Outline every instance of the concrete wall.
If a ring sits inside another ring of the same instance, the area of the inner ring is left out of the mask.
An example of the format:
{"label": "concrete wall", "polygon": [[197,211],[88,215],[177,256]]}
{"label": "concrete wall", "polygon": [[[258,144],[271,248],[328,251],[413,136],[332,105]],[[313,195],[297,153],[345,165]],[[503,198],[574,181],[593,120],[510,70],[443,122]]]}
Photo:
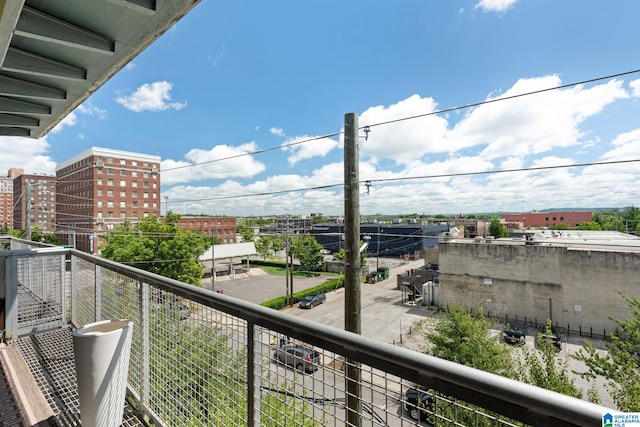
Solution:
{"label": "concrete wall", "polygon": [[605,329],[607,334],[617,326],[609,317],[624,318],[631,312],[628,305],[618,292],[630,297],[640,298],[640,253],[633,253],[571,249],[564,247],[528,245],[504,245],[496,242],[476,244],[451,242],[440,245],[440,288],[442,304],[457,303],[474,309],[480,306],[488,313],[512,317],[535,319],[540,323],[550,317],[557,325],[577,330],[581,326],[583,331],[593,328],[594,333],[602,334]]}

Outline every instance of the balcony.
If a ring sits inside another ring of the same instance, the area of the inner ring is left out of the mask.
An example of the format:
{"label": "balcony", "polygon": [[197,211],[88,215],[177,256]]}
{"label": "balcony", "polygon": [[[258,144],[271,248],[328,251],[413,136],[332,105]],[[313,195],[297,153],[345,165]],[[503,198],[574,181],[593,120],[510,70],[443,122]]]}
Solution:
{"label": "balcony", "polygon": [[[346,425],[381,426],[452,425],[553,425],[601,426],[603,414],[610,409],[371,339],[108,261],[71,249],[33,247],[30,243],[5,237],[0,243],[0,298],[4,298],[5,314],[0,330],[7,345],[0,354],[10,351],[28,365],[32,374],[18,377],[24,391],[34,382],[45,400],[51,413],[43,418],[45,425],[79,426],[77,395],[71,340],[71,328],[105,319],[130,319],[135,323],[128,377],[128,398],[123,425],[132,426],[152,421],[156,426],[233,426]],[[420,383],[435,397],[425,422],[412,420],[405,401],[406,391]],[[318,362],[297,356],[274,358],[277,348],[297,345],[313,348],[320,354]],[[20,406],[21,393],[12,392],[15,403]],[[2,382],[0,375],[0,402],[4,402]],[[347,390],[359,390],[349,397]]]}

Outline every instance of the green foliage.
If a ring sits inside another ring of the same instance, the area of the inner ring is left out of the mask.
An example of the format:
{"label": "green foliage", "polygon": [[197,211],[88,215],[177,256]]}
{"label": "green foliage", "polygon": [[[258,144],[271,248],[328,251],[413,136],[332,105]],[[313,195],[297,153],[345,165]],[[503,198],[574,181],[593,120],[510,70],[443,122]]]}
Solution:
{"label": "green foliage", "polygon": [[[331,279],[319,285],[294,294],[293,296],[294,304],[303,299],[306,295],[318,293],[328,293],[344,286],[344,278],[340,277],[341,278]],[[264,302],[260,305],[274,309],[279,310],[289,305],[289,303],[284,295]]]}
{"label": "green foliage", "polygon": [[150,217],[144,218],[133,227],[127,220],[122,226],[110,231],[105,237],[107,243],[101,246],[101,253],[104,258],[125,264],[131,265],[144,270],[200,287],[202,276],[202,267],[198,259],[211,244],[209,237],[197,231],[185,230],[178,228],[179,215],[169,212],[162,223],[157,217]]}
{"label": "green foliage", "polygon": [[248,242],[253,242],[255,238],[254,234],[253,229],[249,228],[244,228],[240,230],[240,231],[243,241]]}
{"label": "green foliage", "polygon": [[602,229],[599,223],[595,222],[583,222],[576,227],[576,229],[581,230],[594,230],[598,231]]}
{"label": "green foliage", "polygon": [[608,389],[618,409],[625,412],[640,412],[640,300],[620,294],[626,301],[631,309],[631,314],[625,319],[617,319],[610,317],[619,327],[612,335],[611,340],[605,344],[608,353],[603,354],[587,341],[584,347],[575,356],[577,360],[582,360],[586,365],[589,371],[580,373],[584,378],[592,378],[596,375],[605,377],[608,381]]}
{"label": "green foliage", "polygon": [[311,236],[306,236],[304,237],[299,237],[291,241],[290,247],[290,251],[293,256],[298,259],[301,265],[306,269],[315,270],[321,269],[324,264],[324,255],[320,252],[323,248],[323,246],[319,244],[315,238]]}
{"label": "green foliage", "polygon": [[489,229],[489,235],[493,236],[497,238],[504,237],[508,237],[509,233],[505,225],[498,219],[493,219],[490,224]]}
{"label": "green foliage", "polygon": [[[480,309],[474,314],[459,306],[451,305],[437,322],[432,330],[423,333],[426,338],[431,345],[430,355],[438,357],[471,367],[515,379],[515,366],[511,357],[510,348],[501,342],[500,337],[489,333],[492,325],[490,320],[484,317]],[[506,418],[466,403],[464,409],[456,405],[451,398],[439,394],[439,399],[436,406],[437,415],[446,419],[454,419],[462,425],[472,425],[480,427],[496,425],[493,417],[506,421]],[[485,413],[488,417],[479,417],[477,412]]]}
{"label": "green foliage", "polygon": [[600,225],[601,229],[614,231],[634,233],[640,235],[640,209],[632,205],[621,211],[618,209],[607,210],[594,213],[592,220]]}
{"label": "green foliage", "polygon": [[263,236],[255,240],[254,244],[257,252],[259,256],[260,256],[265,260],[268,258],[272,258],[271,253],[271,243],[270,238],[266,236]]}
{"label": "green foliage", "polygon": [[[542,338],[542,333],[535,336],[540,349],[540,352],[532,352],[526,348],[523,348],[524,354],[524,362],[517,371],[520,373],[520,380],[533,385],[577,398],[582,398],[582,392],[576,387],[573,379],[569,376],[568,363],[559,359],[557,350],[551,342]],[[547,320],[546,334],[551,335],[551,321]]]}
{"label": "green foliage", "polygon": [[340,250],[334,254],[335,259],[341,262],[344,262],[346,256],[344,248],[340,248]]}
{"label": "green foliage", "polygon": [[500,342],[500,337],[489,333],[492,325],[492,321],[483,316],[480,308],[474,314],[456,305],[451,305],[436,324],[434,329],[425,333],[425,337],[432,345],[430,353],[434,356],[485,371],[511,378],[515,377],[514,364],[511,357],[510,348]]}

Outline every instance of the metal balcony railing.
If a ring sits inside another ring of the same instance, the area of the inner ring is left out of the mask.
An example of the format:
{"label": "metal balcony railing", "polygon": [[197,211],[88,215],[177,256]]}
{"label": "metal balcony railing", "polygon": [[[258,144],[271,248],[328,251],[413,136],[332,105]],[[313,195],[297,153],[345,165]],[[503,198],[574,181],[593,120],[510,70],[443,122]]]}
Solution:
{"label": "metal balcony railing", "polygon": [[[4,297],[6,309],[4,336],[7,340],[56,328],[74,327],[104,319],[129,319],[135,323],[128,378],[128,390],[143,416],[159,426],[304,426],[347,425],[347,411],[358,410],[361,426],[459,425],[600,426],[607,408],[381,342],[182,283],[70,249],[18,249],[12,244],[12,250],[0,251],[0,298]],[[356,408],[346,408],[346,372],[361,385],[361,400]],[[407,391],[417,384],[423,385],[429,398],[416,411],[412,401],[407,401]],[[424,422],[411,419],[420,413],[426,417]],[[349,364],[359,369],[344,369]]]}

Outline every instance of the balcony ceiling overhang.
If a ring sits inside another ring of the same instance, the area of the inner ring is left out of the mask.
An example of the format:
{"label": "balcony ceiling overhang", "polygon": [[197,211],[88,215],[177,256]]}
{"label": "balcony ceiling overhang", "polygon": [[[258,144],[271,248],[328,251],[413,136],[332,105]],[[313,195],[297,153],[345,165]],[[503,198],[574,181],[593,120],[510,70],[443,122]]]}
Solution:
{"label": "balcony ceiling overhang", "polygon": [[42,137],[107,81],[195,6],[201,0],[0,0],[0,135],[38,138]]}

